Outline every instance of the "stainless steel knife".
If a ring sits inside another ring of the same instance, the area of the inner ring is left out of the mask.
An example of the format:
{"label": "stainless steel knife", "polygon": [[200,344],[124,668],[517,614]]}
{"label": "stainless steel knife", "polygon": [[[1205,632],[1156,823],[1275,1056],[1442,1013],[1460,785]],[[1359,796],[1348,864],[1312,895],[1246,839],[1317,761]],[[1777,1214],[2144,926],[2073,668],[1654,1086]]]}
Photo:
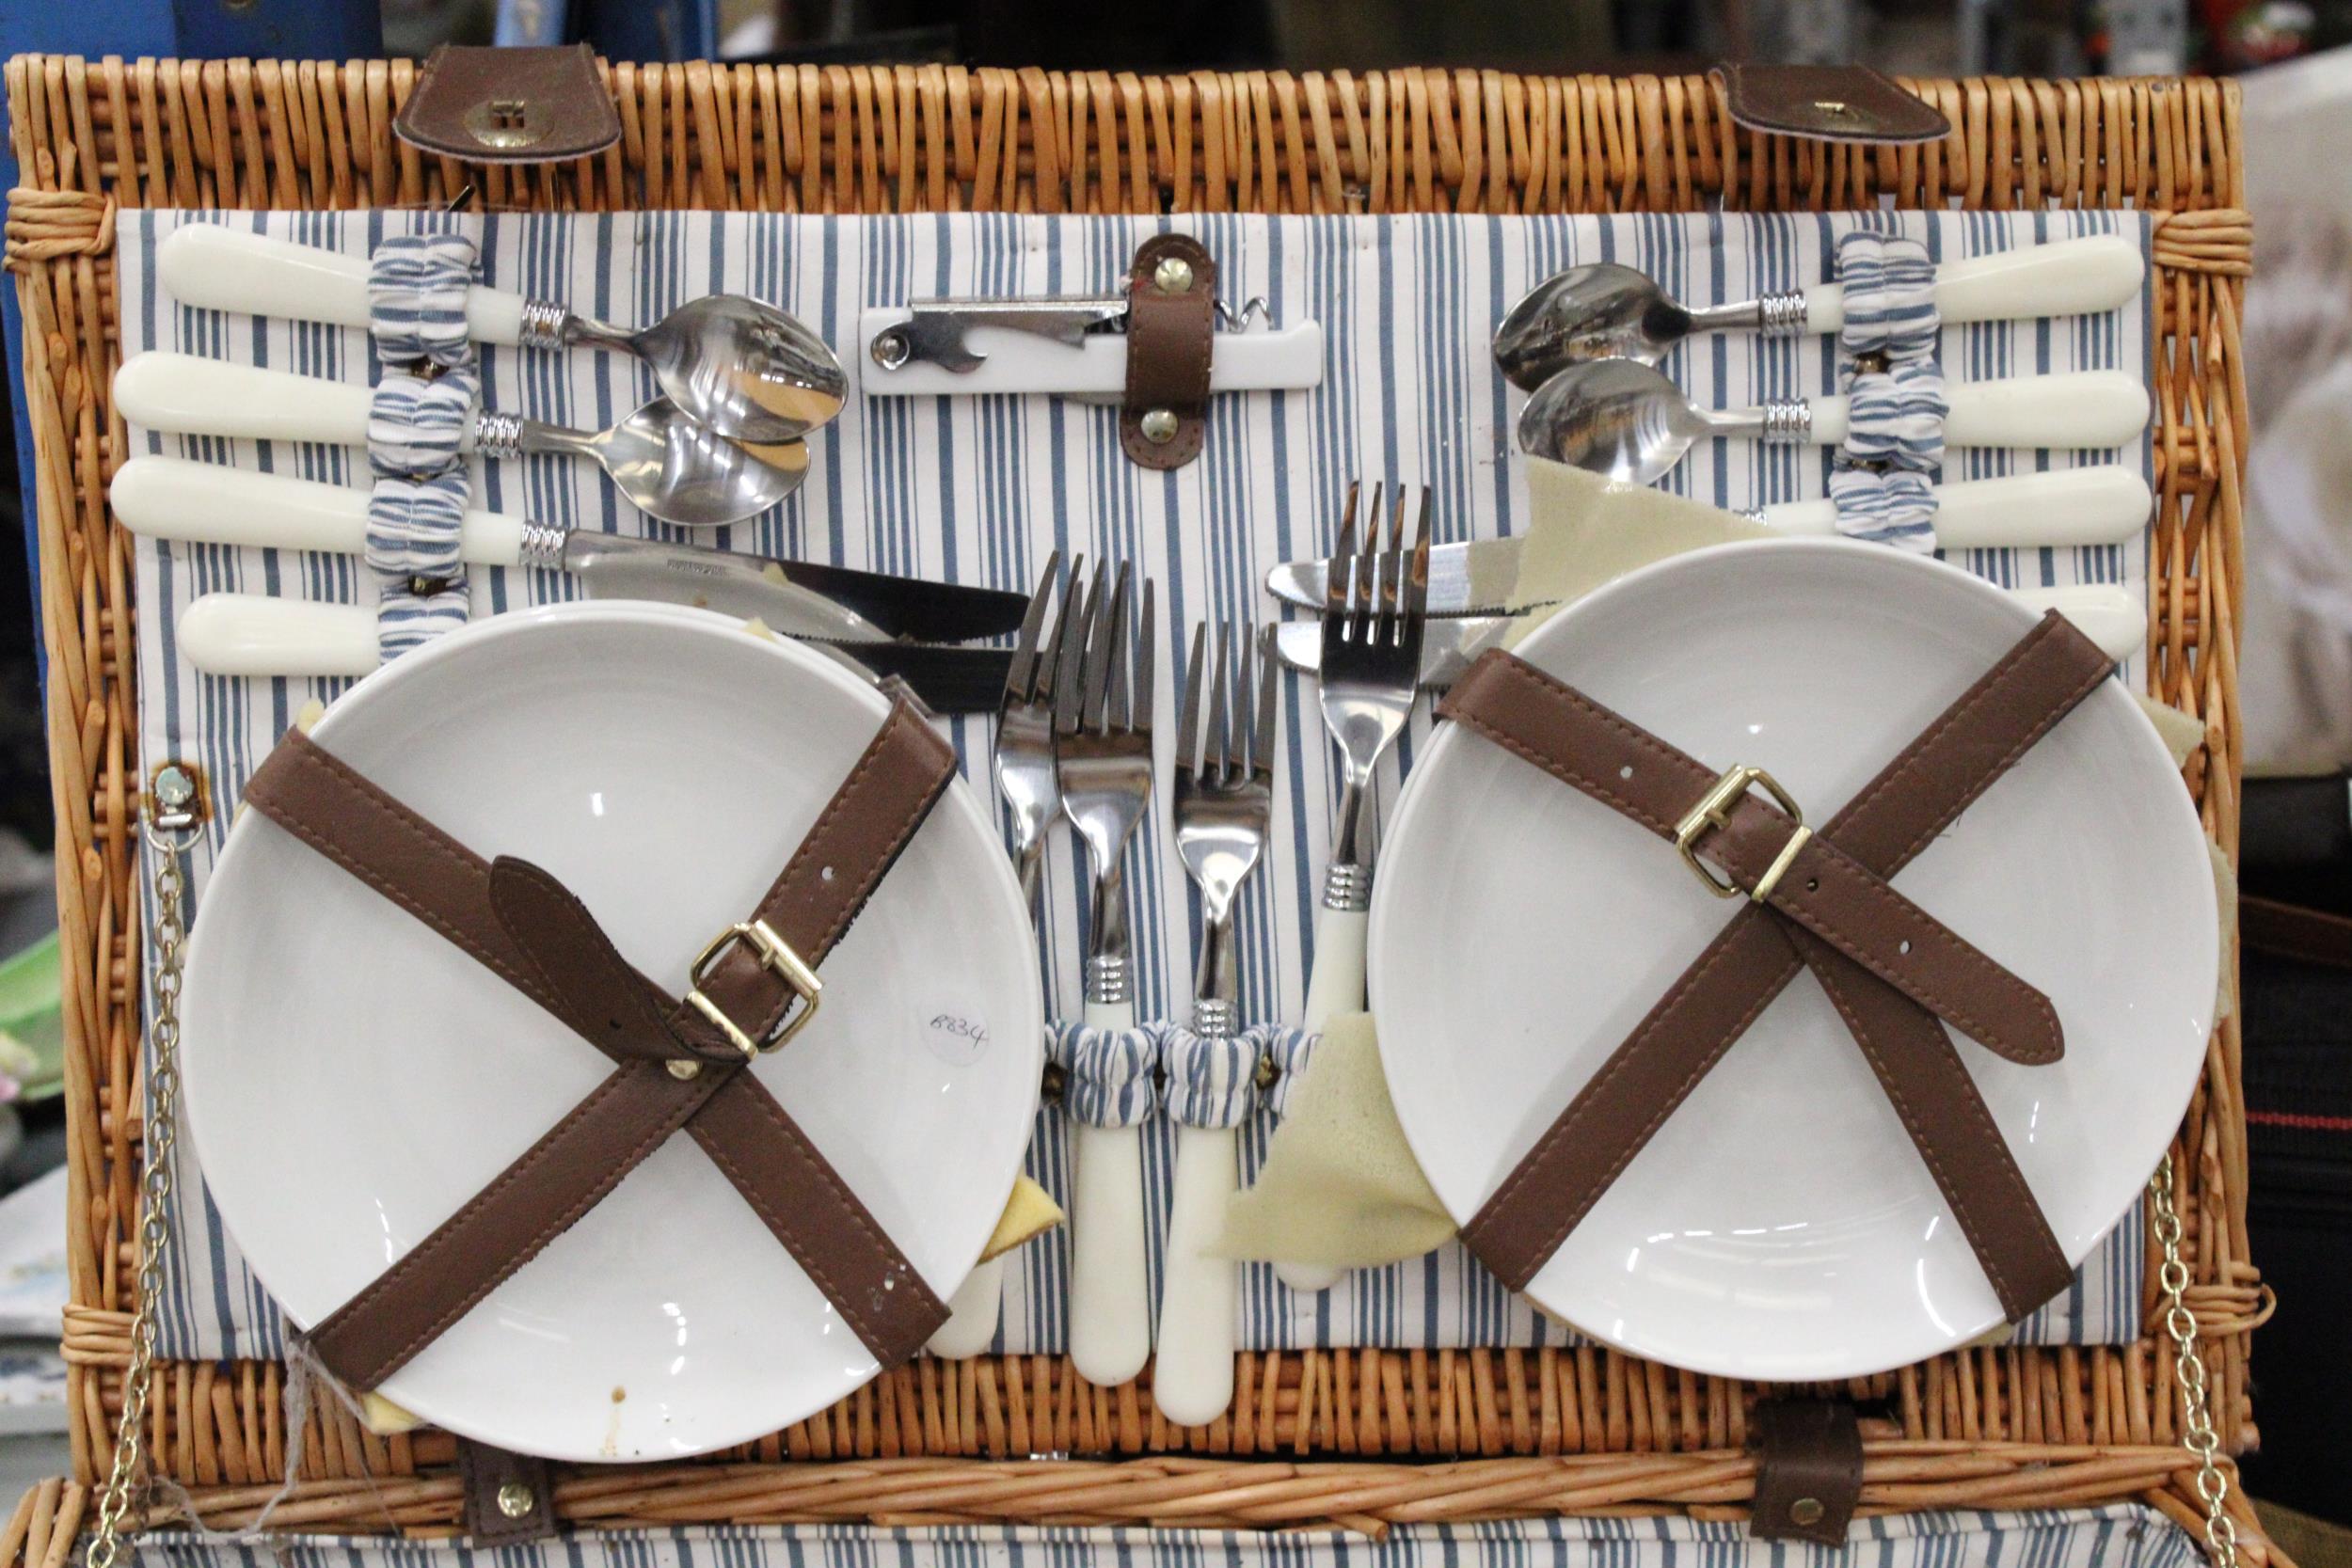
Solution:
{"label": "stainless steel knife", "polygon": [[[903,638],[949,642],[1005,635],[1016,629],[1028,604],[1025,594],[580,531],[566,531],[500,514],[469,511],[459,528],[459,557],[469,564],[548,567],[578,574],[592,598],[634,597],[697,605],[762,620],[782,633],[847,641]],[[122,466],[109,497],[124,526],[147,537],[358,555],[366,547],[369,496],[365,491],[167,457],[141,455]]]}

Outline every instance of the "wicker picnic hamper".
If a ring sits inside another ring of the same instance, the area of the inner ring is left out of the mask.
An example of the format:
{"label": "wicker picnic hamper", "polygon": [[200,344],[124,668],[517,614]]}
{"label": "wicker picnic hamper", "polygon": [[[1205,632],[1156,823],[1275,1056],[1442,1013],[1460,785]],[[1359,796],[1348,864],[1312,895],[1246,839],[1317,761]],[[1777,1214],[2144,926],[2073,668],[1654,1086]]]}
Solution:
{"label": "wicker picnic hamper", "polygon": [[[607,67],[625,138],[603,155],[525,172],[441,161],[394,140],[390,122],[415,80],[409,62],[100,61],[28,56],[8,65],[10,132],[23,184],[9,194],[6,254],[26,319],[23,386],[31,421],[66,960],[72,1305],[67,1318],[75,1477],[29,1496],[8,1525],[0,1558],[60,1563],[104,1474],[122,1406],[139,1270],[141,909],[130,556],[103,499],[126,438],[107,391],[119,355],[112,254],[118,208],[342,209],[444,204],[469,184],[490,209],[602,210],[1527,213],[1729,210],[2139,208],[2154,215],[2155,520],[2146,666],[2152,692],[2204,725],[2185,780],[2219,845],[2235,846],[2240,749],[2235,665],[2245,395],[2238,325],[2249,255],[2234,85],[2204,81],[1914,81],[1953,127],[1940,143],[1856,150],[1742,131],[1705,77],[1545,78],[1467,71],[1143,77],[937,68]],[[1232,1415],[1204,1429],[1173,1429],[1154,1414],[1148,1382],[1096,1389],[1054,1355],[914,1362],[820,1416],[710,1463],[572,1473],[557,1504],[569,1523],[1040,1520],[1296,1526],[1634,1511],[1739,1518],[1754,1485],[1746,1415],[1756,1389],[1592,1348],[1244,1354]],[[2195,1529],[2203,1510],[2153,1253],[2142,1338],[2125,1346],[1970,1348],[1836,1390],[1867,1403],[1865,1509],[2036,1508],[2137,1497]],[[2197,1334],[2224,1453],[2253,1445],[2247,1353],[2265,1301],[2248,1250],[2237,1023],[2224,1017],[2169,1165]],[[237,1528],[278,1490],[289,1446],[279,1364],[160,1362],[145,1415],[149,1451],[211,1527]],[[454,1532],[461,1502],[452,1439],[432,1432],[379,1439],[332,1402],[313,1402],[300,1482],[270,1518],[285,1530]],[[2272,1557],[2233,1490],[2248,1560]]]}

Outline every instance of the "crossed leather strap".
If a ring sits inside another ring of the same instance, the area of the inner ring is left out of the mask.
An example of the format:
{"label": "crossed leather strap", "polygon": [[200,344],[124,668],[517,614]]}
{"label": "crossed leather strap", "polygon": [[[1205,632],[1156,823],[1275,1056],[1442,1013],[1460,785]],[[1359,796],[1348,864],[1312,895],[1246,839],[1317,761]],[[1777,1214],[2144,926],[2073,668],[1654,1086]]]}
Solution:
{"label": "crossed leather strap", "polygon": [[2062,1032],[2049,1002],[1887,885],[1890,879],[2108,674],[2112,661],[2054,611],[1896,757],[1830,821],[1812,831],[1748,787],[1770,779],[1750,769],[1718,773],[1508,653],[1486,654],[1438,710],[1712,864],[1692,869],[1746,902],[1579,1093],[1462,1231],[1467,1245],[1509,1289],[1522,1290],[1669,1116],[1802,967],[1811,971],[1843,1019],[1913,1139],[2011,1322],[2067,1288],[2072,1270],[1940,1020],[2012,1063],[2044,1065],[2062,1055]]}
{"label": "crossed leather strap", "polygon": [[289,734],[250,780],[245,801],[433,928],[613,1059],[615,1070],[500,1176],[370,1285],[314,1327],[310,1343],[329,1370],[356,1388],[378,1386],[604,1197],[656,1148],[681,1128],[699,1144],[874,1354],[886,1366],[908,1358],[944,1323],[948,1311],[748,1065],[755,1052],[787,1039],[817,1006],[809,978],[861,910],[953,777],[955,755],[912,705],[899,701],[752,914],[725,930],[694,966],[693,990],[681,1002],[626,962],[582,904],[544,870],[514,857],[485,862],[299,733]]}

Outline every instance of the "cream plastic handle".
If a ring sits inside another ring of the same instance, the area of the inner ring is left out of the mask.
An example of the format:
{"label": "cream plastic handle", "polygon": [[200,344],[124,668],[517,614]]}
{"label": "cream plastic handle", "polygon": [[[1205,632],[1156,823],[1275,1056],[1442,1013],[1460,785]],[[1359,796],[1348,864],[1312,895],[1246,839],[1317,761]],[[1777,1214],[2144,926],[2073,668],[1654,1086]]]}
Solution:
{"label": "cream plastic handle", "polygon": [[[1101,1128],[1073,1121],[1071,1223],[1071,1314],[1069,1346],[1074,1368],[1089,1383],[1107,1386],[1125,1383],[1139,1373],[1150,1354],[1152,1318],[1146,1272],[1143,1163],[1139,1128]],[[1084,1022],[1094,1028],[1127,1029],[1135,1024],[1131,1004],[1087,1004]]]}
{"label": "cream plastic handle", "polygon": [[2090,584],[2050,588],[2023,587],[2010,590],[2014,597],[2038,614],[2055,608],[2113,660],[2120,662],[2145,650],[2149,623],[2145,583],[2132,582],[2123,584]]}
{"label": "cream plastic handle", "polygon": [[[136,535],[178,541],[349,554],[364,551],[369,493],[336,485],[177,458],[145,454],[124,464],[112,483],[108,496],[118,517]],[[473,510],[462,521],[460,558],[469,564],[511,566],[516,563],[524,530],[521,520]]]}
{"label": "cream plastic handle", "polygon": [[[362,329],[370,324],[369,262],[361,258],[200,222],[176,228],[157,247],[156,273],[166,292],[183,304],[254,315],[323,322]],[[467,294],[469,336],[483,342],[514,347],[520,340],[526,300],[519,294],[475,286]]]}
{"label": "cream plastic handle", "polygon": [[1233,1393],[1235,1334],[1235,1263],[1204,1251],[1218,1236],[1227,1205],[1236,1187],[1236,1138],[1232,1130],[1178,1126],[1171,1212],[1162,1273],[1162,1294],[1152,1386],[1153,1405],[1174,1425],[1189,1427],[1206,1424],[1228,1411]]}
{"label": "cream plastic handle", "polygon": [[[114,390],[117,408],[130,424],[167,433],[263,440],[303,441],[357,447],[366,447],[372,391],[368,386],[251,368],[178,353],[150,352],[127,360],[115,375]],[[470,430],[461,443],[470,451]]]}
{"label": "cream plastic handle", "polygon": [[[1334,1015],[1359,1011],[1365,1006],[1368,911],[1324,909],[1318,911],[1313,959],[1300,1027],[1308,1034],[1319,1033]],[[1277,1276],[1294,1291],[1311,1292],[1327,1290],[1340,1279],[1343,1270],[1285,1260],[1275,1263]],[[1287,1097],[1294,1107],[1313,1085],[1311,1074],[1292,1085]]]}
{"label": "cream plastic handle", "polygon": [[1000,1313],[1004,1256],[977,1262],[949,1300],[950,1317],[930,1339],[926,1347],[932,1355],[946,1359],[966,1359],[984,1353],[993,1341]]}
{"label": "cream plastic handle", "polygon": [[229,676],[354,676],[371,673],[380,663],[375,615],[366,607],[294,600],[265,595],[221,593],[199,596],[178,617],[175,629],[178,651],[203,673]]}
{"label": "cream plastic handle", "polygon": [[[2079,237],[1947,261],[1936,268],[1933,293],[1940,320],[1947,323],[2045,318],[2115,309],[2137,294],[2146,272],[2140,247],[2118,235]],[[1832,283],[1806,290],[1807,329],[1815,334],[1837,331],[1844,324],[1843,286]]]}
{"label": "cream plastic handle", "polygon": [[[2150,521],[2153,499],[2140,476],[2117,465],[2098,465],[1951,483],[1935,487],[1934,536],[1939,546],[1947,549],[2082,546],[2116,543],[2136,536]],[[1761,520],[1781,532],[1826,536],[1837,532],[1836,505],[1824,499],[1765,507]]]}
{"label": "cream plastic handle", "polygon": [[[2137,379],[2120,372],[2094,371],[1947,385],[1948,406],[1944,439],[1951,446],[2063,450],[2109,449],[2134,441],[2146,427],[2150,409],[2146,388]],[[1844,396],[1810,399],[1812,442],[1836,446],[1844,440],[1849,429],[1849,404]]]}

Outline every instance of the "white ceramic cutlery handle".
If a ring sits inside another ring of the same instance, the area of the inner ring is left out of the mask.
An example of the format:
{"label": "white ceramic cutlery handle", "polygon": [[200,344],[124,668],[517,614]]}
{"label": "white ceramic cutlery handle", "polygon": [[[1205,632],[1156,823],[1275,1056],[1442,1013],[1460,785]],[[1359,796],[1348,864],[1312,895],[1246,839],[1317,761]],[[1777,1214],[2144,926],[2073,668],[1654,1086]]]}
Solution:
{"label": "white ceramic cutlery handle", "polygon": [[[1936,269],[1933,294],[1942,322],[2024,320],[2103,311],[2123,305],[2140,290],[2146,265],[2138,246],[2118,235],[2080,237],[1944,262]],[[1844,324],[1843,285],[1828,283],[1806,291],[1808,330],[1815,333],[1836,332]]]}
{"label": "white ceramic cutlery handle", "polygon": [[294,600],[266,595],[220,593],[197,597],[178,618],[174,631],[179,651],[200,673],[229,676],[356,676],[370,673],[380,662],[375,615],[366,607]]}
{"label": "white ceramic cutlery handle", "polygon": [[949,1301],[950,1318],[929,1340],[926,1347],[932,1355],[946,1359],[966,1359],[981,1354],[993,1343],[1000,1314],[1004,1256],[977,1262]]}
{"label": "white ceramic cutlery handle", "polygon": [[[117,515],[135,534],[178,541],[349,554],[364,551],[369,496],[363,490],[177,458],[148,455],[132,459],[119,470],[108,494]],[[467,513],[460,536],[460,557],[469,564],[512,566],[518,561],[526,525],[518,519],[479,511]]]}
{"label": "white ceramic cutlery handle", "polygon": [[[1152,1311],[1147,1281],[1143,1165],[1139,1127],[1101,1128],[1073,1120],[1069,1350],[1075,1369],[1089,1383],[1109,1386],[1129,1381],[1141,1370],[1150,1354]],[[1132,1004],[1087,1004],[1084,1022],[1093,1028],[1121,1030],[1135,1026]]]}
{"label": "white ceramic cutlery handle", "polygon": [[[1366,997],[1366,951],[1369,911],[1323,908],[1317,914],[1314,953],[1301,1021],[1301,1030],[1311,1035],[1320,1033],[1333,1016],[1362,1010]],[[1312,1292],[1328,1289],[1343,1272],[1325,1266],[1283,1260],[1275,1264],[1277,1276],[1295,1291]],[[1311,1088],[1311,1072],[1289,1087],[1287,1100],[1294,1108]]]}
{"label": "white ceramic cutlery handle", "polygon": [[2010,590],[2015,597],[2038,614],[2056,608],[2109,657],[2119,662],[2145,650],[2149,618],[2144,583],[2090,584],[2050,588],[2026,587]]}
{"label": "white ceramic cutlery handle", "polygon": [[[2115,543],[2135,536],[2150,520],[2153,499],[2146,483],[2137,474],[2118,465],[2096,465],[1946,484],[1935,488],[1934,531],[1938,546],[1945,548],[2064,546]],[[1828,536],[1838,531],[1836,506],[1828,499],[1776,504],[1763,509],[1762,521],[1778,531]]]}
{"label": "white ceramic cutlery handle", "polygon": [[179,434],[264,440],[304,441],[366,447],[372,391],[368,386],[262,370],[182,354],[151,351],[126,361],[115,375],[114,389],[117,408],[130,423],[152,430]]}
{"label": "white ceramic cutlery handle", "polygon": [[[2146,389],[2138,380],[2121,372],[2094,371],[1946,384],[1948,410],[1943,434],[1948,446],[2064,450],[2113,448],[2131,442],[2145,429],[2150,412]],[[1844,395],[1809,399],[1810,429],[1807,437],[1816,445],[1842,444],[1850,428],[1850,404]]]}
{"label": "white ceramic cutlery handle", "polygon": [[1236,1187],[1236,1135],[1232,1130],[1178,1126],[1172,1205],[1162,1272],[1162,1295],[1152,1387],[1153,1403],[1167,1419],[1179,1426],[1200,1426],[1226,1413],[1232,1400],[1234,1369],[1235,1263],[1204,1251],[1220,1232],[1227,1205]]}
{"label": "white ceramic cutlery handle", "polygon": [[[183,304],[249,314],[364,327],[370,323],[369,261],[364,259],[208,223],[179,227],[157,246],[157,274],[166,292]],[[521,340],[526,300],[520,295],[476,286],[468,292],[467,309],[469,334],[479,341],[512,347]]]}

